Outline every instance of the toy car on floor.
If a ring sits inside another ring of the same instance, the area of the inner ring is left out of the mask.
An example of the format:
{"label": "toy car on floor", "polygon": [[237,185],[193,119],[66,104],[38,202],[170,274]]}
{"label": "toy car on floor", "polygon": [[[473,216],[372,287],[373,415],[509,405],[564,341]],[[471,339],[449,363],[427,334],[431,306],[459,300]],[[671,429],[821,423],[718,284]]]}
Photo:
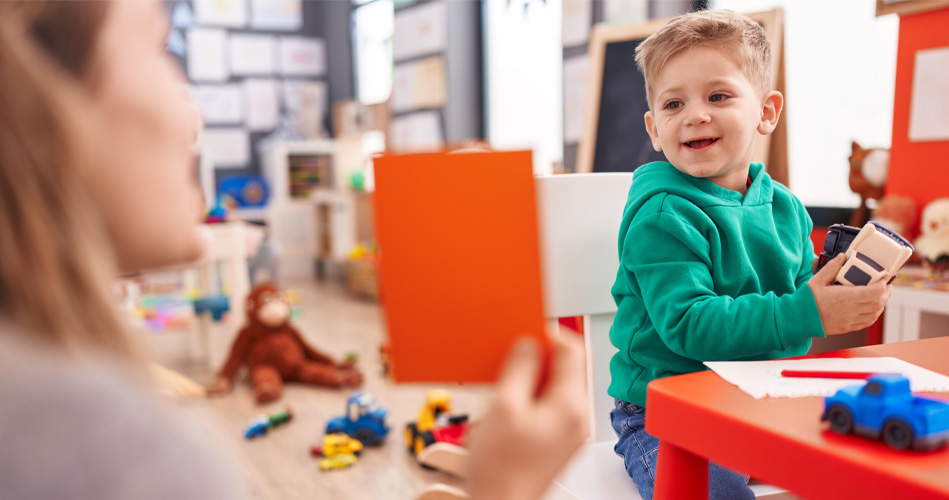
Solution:
{"label": "toy car on floor", "polygon": [[360,441],[364,446],[373,446],[381,444],[390,431],[389,427],[386,423],[387,411],[377,406],[371,396],[357,392],[350,396],[347,402],[347,411],[346,415],[332,419],[327,424],[325,433],[330,434],[342,432]]}
{"label": "toy car on floor", "polygon": [[311,448],[311,454],[315,456],[322,456],[319,465],[321,470],[333,470],[348,467],[356,463],[359,455],[363,449],[363,444],[359,441],[343,433],[335,433],[324,436],[322,446]]}
{"label": "toy car on floor", "polygon": [[857,385],[841,389],[833,396],[824,398],[824,409],[821,419],[830,422],[831,430],[839,434],[853,433],[874,439],[882,439],[890,447],[897,450],[911,449],[921,451],[933,450],[941,447],[949,441],[949,402],[915,395],[911,392],[909,379],[900,375],[890,374],[872,375],[864,386]]}
{"label": "toy car on floor", "polygon": [[451,415],[451,395],[445,390],[434,390],[427,393],[425,406],[421,410],[417,421],[407,424],[405,437],[407,449],[417,457],[427,447],[435,443],[448,443],[462,447],[469,427],[467,415]]}
{"label": "toy car on floor", "polygon": [[245,432],[245,439],[251,439],[256,437],[265,435],[271,428],[280,426],[285,424],[292,420],[293,416],[292,409],[288,407],[285,409],[269,415],[264,414],[257,417],[250,422]]}

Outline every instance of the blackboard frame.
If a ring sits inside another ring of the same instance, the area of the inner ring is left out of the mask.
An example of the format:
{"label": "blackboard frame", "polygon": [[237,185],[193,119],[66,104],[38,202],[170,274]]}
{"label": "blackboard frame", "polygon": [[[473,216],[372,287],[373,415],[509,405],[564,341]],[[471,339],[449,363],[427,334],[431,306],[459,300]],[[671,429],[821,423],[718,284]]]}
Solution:
{"label": "blackboard frame", "polygon": [[[638,41],[643,40],[663,27],[670,19],[655,19],[638,25],[614,26],[600,24],[593,27],[588,51],[590,62],[590,68],[582,138],[578,148],[576,168],[577,173],[594,173],[595,158],[604,69],[607,47],[611,43]],[[752,160],[765,163],[771,176],[776,180],[788,185],[787,158],[786,113],[782,113],[778,128],[769,136],[758,136]],[[779,8],[745,15],[762,25],[771,42],[773,54],[771,68],[773,87],[784,94],[783,61],[783,11]]]}

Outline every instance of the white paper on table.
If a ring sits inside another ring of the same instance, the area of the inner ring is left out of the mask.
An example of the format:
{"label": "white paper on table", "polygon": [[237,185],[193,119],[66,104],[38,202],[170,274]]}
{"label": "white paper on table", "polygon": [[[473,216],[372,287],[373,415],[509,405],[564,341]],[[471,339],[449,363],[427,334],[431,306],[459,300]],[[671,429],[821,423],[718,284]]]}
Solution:
{"label": "white paper on table", "polygon": [[[603,0],[604,18],[604,22],[610,24],[637,24],[645,22],[649,19],[648,10],[649,5],[647,0]],[[675,8],[679,8],[678,2],[668,2],[675,4]],[[657,5],[663,3],[657,1]]]}
{"label": "white paper on table", "polygon": [[864,384],[866,381],[851,379],[797,378],[780,376],[781,370],[836,371],[887,373],[899,373],[910,379],[912,392],[940,392],[949,391],[949,377],[937,373],[896,358],[886,357],[868,357],[866,358],[819,358],[791,360],[714,362],[703,363],[724,379],[756,399],[767,397],[787,397],[792,398],[814,396],[832,396],[837,390],[851,385]]}
{"label": "white paper on table", "polygon": [[251,0],[251,27],[255,29],[283,31],[296,31],[302,27],[302,0]]}
{"label": "white paper on table", "polygon": [[192,81],[226,81],[230,76],[226,58],[227,32],[221,29],[193,28],[188,30],[187,39],[187,59],[188,75]]}
{"label": "white paper on table", "polygon": [[440,1],[423,4],[406,10],[396,11],[394,20],[393,43],[393,56],[396,61],[423,55],[445,52],[447,44],[447,7],[445,3]]}
{"label": "white paper on table", "polygon": [[916,51],[912,91],[909,130],[909,140],[915,142],[949,140],[949,47]]}
{"label": "white paper on table", "polygon": [[589,71],[589,59],[587,55],[583,55],[565,60],[563,64],[564,84],[564,143],[578,143],[582,137],[587,91],[587,83]]}
{"label": "white paper on table", "polygon": [[326,72],[326,48],[323,39],[308,37],[282,36],[280,40],[280,70],[283,75],[320,76]]}
{"label": "white paper on table", "polygon": [[443,138],[440,116],[436,110],[408,114],[393,118],[390,124],[390,144],[394,150],[438,150],[442,148]]}
{"label": "white paper on table", "polygon": [[197,22],[204,25],[222,26],[236,28],[245,27],[247,24],[247,0],[193,0],[194,11]]}
{"label": "white paper on table", "polygon": [[231,34],[229,46],[229,56],[231,73],[237,75],[270,75],[276,72],[276,61],[277,53],[276,38],[271,35],[247,34]]}
{"label": "white paper on table", "polygon": [[447,79],[444,59],[441,55],[396,65],[393,72],[393,87],[391,101],[391,108],[395,112],[442,107],[447,103],[448,98]]}
{"label": "white paper on table", "polygon": [[588,0],[563,0],[563,7],[562,34],[562,42],[564,47],[569,47],[583,44],[588,41],[591,27],[592,11],[592,3]]}
{"label": "white paper on table", "polygon": [[195,90],[195,95],[206,123],[211,124],[231,124],[243,122],[243,96],[238,85],[196,85]]}
{"label": "white paper on table", "polygon": [[274,129],[278,124],[280,115],[279,110],[278,88],[275,79],[248,79],[244,81],[246,112],[246,125],[252,131],[265,131]]}
{"label": "white paper on table", "polygon": [[203,141],[202,152],[209,155],[215,167],[225,168],[244,167],[250,163],[250,143],[248,130],[240,128],[214,128],[205,130],[203,134]]}

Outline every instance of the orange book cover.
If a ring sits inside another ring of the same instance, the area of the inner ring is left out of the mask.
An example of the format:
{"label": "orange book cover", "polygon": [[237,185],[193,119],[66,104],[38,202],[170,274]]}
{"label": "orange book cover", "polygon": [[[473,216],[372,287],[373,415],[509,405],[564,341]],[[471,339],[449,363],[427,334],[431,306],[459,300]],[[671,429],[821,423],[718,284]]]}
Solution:
{"label": "orange book cover", "polygon": [[374,160],[376,228],[380,255],[380,287],[389,339],[390,376],[397,382],[494,382],[515,337],[530,336],[546,347],[536,201],[531,152],[445,153],[379,156]]}

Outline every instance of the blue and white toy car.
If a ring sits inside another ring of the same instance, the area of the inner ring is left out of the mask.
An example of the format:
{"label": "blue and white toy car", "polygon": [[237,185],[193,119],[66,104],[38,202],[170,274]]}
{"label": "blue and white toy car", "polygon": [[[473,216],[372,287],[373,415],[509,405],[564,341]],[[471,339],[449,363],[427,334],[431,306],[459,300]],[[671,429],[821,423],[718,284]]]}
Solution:
{"label": "blue and white toy car", "polygon": [[342,432],[360,441],[366,446],[373,446],[381,444],[391,429],[386,424],[387,410],[377,407],[374,400],[371,396],[356,392],[347,401],[347,414],[333,419],[328,422],[325,433],[330,434]]}
{"label": "blue and white toy car", "polygon": [[911,449],[920,451],[933,450],[945,445],[949,439],[949,403],[939,400],[915,395],[911,392],[909,379],[897,374],[878,374],[870,377],[865,385],[842,388],[833,396],[824,398],[823,420],[828,420],[833,431],[839,434],[853,433],[874,439],[881,439],[890,447],[897,450]]}

